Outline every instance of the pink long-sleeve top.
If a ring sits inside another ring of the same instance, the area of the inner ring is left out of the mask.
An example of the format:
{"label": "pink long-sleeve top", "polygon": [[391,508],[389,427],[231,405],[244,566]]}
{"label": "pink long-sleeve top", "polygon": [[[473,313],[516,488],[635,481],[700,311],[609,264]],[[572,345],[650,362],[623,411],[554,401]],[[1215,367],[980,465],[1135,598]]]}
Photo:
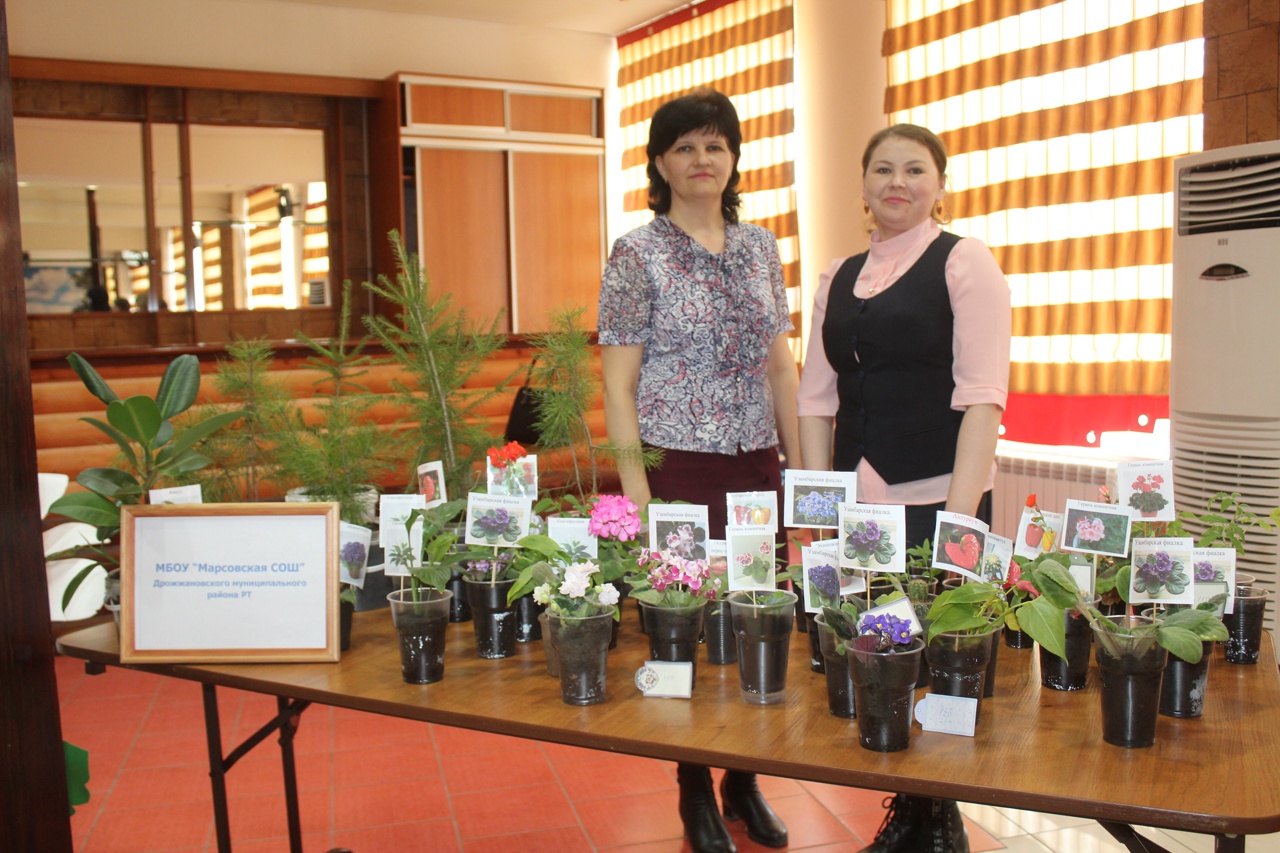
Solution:
{"label": "pink long-sleeve top", "polygon": [[[952,408],[961,411],[974,404],[992,403],[1003,409],[1007,401],[1011,328],[1011,304],[1009,286],[989,248],[978,239],[964,238],[957,243],[948,257],[945,273],[954,319]],[[832,279],[846,259],[836,259],[821,277],[813,306],[811,331],[798,394],[798,415],[834,418],[838,407],[837,376],[826,357],[821,333]],[[942,230],[931,219],[889,240],[880,240],[877,232],[872,234],[869,256],[854,286],[855,296],[870,300],[890,287],[915,264]],[[887,484],[864,458],[858,466],[858,501],[865,503],[929,504],[946,501],[951,474],[894,485]],[[986,488],[994,484],[994,464]]]}

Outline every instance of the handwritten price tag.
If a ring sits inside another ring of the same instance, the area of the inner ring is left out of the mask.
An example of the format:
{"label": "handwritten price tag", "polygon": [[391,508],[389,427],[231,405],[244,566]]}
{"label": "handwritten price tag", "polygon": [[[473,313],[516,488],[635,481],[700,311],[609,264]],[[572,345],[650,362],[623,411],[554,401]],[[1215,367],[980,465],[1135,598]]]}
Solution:
{"label": "handwritten price tag", "polygon": [[915,707],[915,717],[924,730],[971,737],[975,735],[976,718],[978,710],[978,700],[973,698],[948,696],[928,693]]}

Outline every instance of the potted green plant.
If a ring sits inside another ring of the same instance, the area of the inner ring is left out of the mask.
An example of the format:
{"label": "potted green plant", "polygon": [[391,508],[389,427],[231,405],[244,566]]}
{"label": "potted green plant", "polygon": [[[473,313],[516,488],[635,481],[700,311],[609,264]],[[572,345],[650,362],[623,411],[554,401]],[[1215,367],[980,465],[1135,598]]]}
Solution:
{"label": "potted green plant", "polygon": [[365,416],[379,398],[358,382],[377,361],[363,353],[367,340],[350,341],[351,307],[351,287],[349,281],[343,285],[337,337],[326,344],[297,331],[298,336],[312,352],[303,364],[323,375],[316,383],[320,397],[315,420],[309,420],[303,411],[295,409],[277,423],[277,429],[271,437],[277,453],[277,476],[282,482],[293,485],[286,499],[332,501],[340,503],[342,521],[368,526],[374,522],[377,505],[377,481],[393,467],[392,460],[399,443],[395,432],[382,430]]}
{"label": "potted green plant", "polygon": [[631,570],[624,579],[631,588],[630,597],[637,601],[643,613],[643,620],[649,639],[650,659],[659,661],[690,662],[696,675],[697,649],[707,603],[718,596],[718,578],[712,574],[708,560],[684,557],[671,550],[654,550],[642,548]]}
{"label": "potted green plant", "polygon": [[[165,369],[154,397],[139,395],[121,399],[91,365],[75,352],[67,360],[90,393],[106,405],[106,420],[84,418],[119,447],[119,467],[88,467],[74,478],[87,491],[66,493],[51,504],[49,512],[95,526],[99,542],[111,543],[119,534],[122,505],[146,503],[150,490],[209,465],[212,461],[195,449],[199,443],[242,416],[241,411],[222,412],[183,429],[176,428],[173,420],[190,408],[198,396],[200,381],[199,363],[194,355],[179,355]],[[62,602],[65,608],[86,576],[100,565],[109,572],[108,599],[113,595],[111,582],[118,577],[118,552],[113,548],[94,548],[95,563],[78,572],[67,586]]]}
{"label": "potted green plant", "polygon": [[[1057,608],[1060,613],[1073,606],[1088,619],[1093,630],[1095,649],[1102,673],[1103,739],[1109,743],[1126,747],[1150,746],[1154,741],[1156,716],[1159,702],[1160,680],[1169,652],[1188,662],[1197,663],[1203,655],[1204,642],[1227,639],[1226,627],[1207,610],[1189,608],[1149,618],[1124,615],[1105,617],[1088,601],[1066,567],[1051,554],[1041,556],[1026,568],[1031,582],[1040,593],[1041,609]],[[1127,599],[1129,566],[1119,570],[1115,588]]]}
{"label": "potted green plant", "polygon": [[607,654],[614,625],[619,618],[618,604],[620,597],[616,586],[603,580],[599,566],[589,560],[558,566],[546,560],[539,560],[523,569],[516,583],[508,593],[510,601],[531,590],[533,599],[546,608],[548,632],[544,646],[556,660],[556,669],[561,685],[562,701],[572,705],[591,705],[605,701]]}
{"label": "potted green plant", "polygon": [[505,342],[497,332],[497,316],[486,329],[476,328],[463,310],[454,307],[449,293],[433,293],[428,276],[415,255],[408,254],[396,230],[388,234],[398,267],[394,280],[384,275],[363,285],[369,293],[391,304],[395,316],[368,315],[365,324],[408,378],[394,386],[414,426],[406,435],[415,452],[410,471],[425,461],[442,460],[448,492],[459,495],[471,491],[477,480],[477,469],[493,442],[482,411],[483,405],[512,381],[516,371],[486,392],[468,388],[467,383]]}
{"label": "potted green plant", "polygon": [[413,509],[405,519],[405,528],[411,542],[413,526],[420,523],[423,528],[423,546],[419,553],[407,542],[396,546],[388,557],[393,563],[409,573],[409,586],[390,592],[388,596],[393,621],[399,637],[403,677],[406,682],[420,684],[437,682],[444,677],[444,655],[452,594],[446,587],[451,576],[450,565],[461,557],[454,550],[457,535],[449,530],[449,523],[465,508],[466,500],[456,500],[428,509]]}
{"label": "potted green plant", "polygon": [[839,593],[839,574],[829,566],[820,566],[810,570],[808,582],[816,587],[823,603],[811,629],[818,636],[819,650],[824,662],[823,670],[827,686],[829,712],[835,716],[848,719],[856,719],[856,707],[851,670],[847,655],[847,645],[857,633],[857,622],[866,605],[861,599],[841,600]]}

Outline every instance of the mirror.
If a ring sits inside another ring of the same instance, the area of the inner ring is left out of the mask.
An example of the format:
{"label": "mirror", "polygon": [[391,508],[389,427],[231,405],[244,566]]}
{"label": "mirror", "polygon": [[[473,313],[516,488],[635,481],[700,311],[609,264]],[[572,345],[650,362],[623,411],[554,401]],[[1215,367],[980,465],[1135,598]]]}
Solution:
{"label": "mirror", "polygon": [[154,183],[154,260],[149,256],[142,125],[124,122],[14,117],[22,242],[26,263],[28,313],[61,313],[88,308],[96,258],[98,278],[110,301],[123,297],[136,309],[147,309],[153,277],[158,279],[155,307],[182,310],[287,308],[330,304],[324,144],[321,130],[198,125],[189,126],[192,218],[191,251],[193,274],[188,288],[186,245],[184,241],[181,126],[153,124],[151,142]]}

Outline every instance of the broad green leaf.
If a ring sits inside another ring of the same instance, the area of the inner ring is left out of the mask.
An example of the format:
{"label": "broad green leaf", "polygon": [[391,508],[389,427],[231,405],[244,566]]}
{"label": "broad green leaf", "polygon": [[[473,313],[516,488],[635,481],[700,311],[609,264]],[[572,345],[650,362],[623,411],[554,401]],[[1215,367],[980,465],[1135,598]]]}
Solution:
{"label": "broad green leaf", "polygon": [[88,390],[97,398],[106,405],[119,400],[118,396],[108,385],[92,366],[79,354],[74,352],[67,357],[69,364]]}
{"label": "broad green leaf", "polygon": [[131,474],[114,468],[96,467],[83,470],[76,477],[76,482],[93,492],[108,498],[118,498],[141,494],[141,489],[135,478]]}
{"label": "broad green leaf", "polygon": [[1163,620],[1164,627],[1184,629],[1192,632],[1202,641],[1210,640],[1214,641],[1227,639],[1229,635],[1225,626],[1212,612],[1196,609],[1174,611]]}
{"label": "broad green leaf", "polygon": [[537,534],[522,537],[516,544],[521,548],[532,551],[549,560],[563,559],[567,556],[556,541],[545,535]]}
{"label": "broad green leaf", "polygon": [[90,492],[74,492],[58,498],[50,507],[50,513],[60,515],[99,527],[118,528],[120,523],[120,509],[115,503],[97,494]]}
{"label": "broad green leaf", "polygon": [[73,576],[64,590],[61,602],[61,606],[64,612],[71,602],[79,587],[93,570],[98,568],[101,564],[95,562],[81,569]]}
{"label": "broad green leaf", "polygon": [[1076,605],[1079,586],[1066,567],[1053,560],[1043,560],[1029,567],[1030,582],[1040,591],[1041,597],[1046,598],[1055,606],[1064,610]]}
{"label": "broad green leaf", "polygon": [[175,440],[157,454],[156,461],[157,466],[165,466],[169,459],[176,456],[223,427],[244,416],[244,411],[222,413],[212,416],[182,431]]}
{"label": "broad green leaf", "polygon": [[1019,607],[1016,612],[1019,626],[1046,650],[1065,660],[1066,656],[1065,643],[1065,624],[1064,609],[1053,604],[1046,596],[1042,595]]}
{"label": "broad green leaf", "polygon": [[67,786],[71,814],[75,815],[75,806],[89,802],[90,793],[87,787],[90,776],[89,772],[88,751],[64,740],[64,761],[66,770]]}
{"label": "broad green leaf", "polygon": [[96,418],[86,417],[79,419],[94,426],[115,442],[131,466],[135,469],[139,467],[136,453],[133,446],[127,436],[109,424]]}
{"label": "broad green leaf", "polygon": [[161,448],[170,442],[174,435],[175,429],[171,421],[165,419],[162,423],[151,445],[152,449]]}
{"label": "broad green leaf", "polygon": [[212,464],[212,459],[194,451],[188,450],[172,459],[162,470],[158,469],[157,472],[172,476],[189,473],[200,470]]}
{"label": "broad green leaf", "polygon": [[1200,661],[1203,651],[1202,640],[1193,632],[1184,628],[1168,625],[1167,622],[1156,629],[1156,636],[1158,643],[1172,654],[1189,663],[1196,663]]}
{"label": "broad green leaf", "polygon": [[195,355],[186,354],[177,357],[167,368],[162,378],[154,401],[163,419],[169,419],[185,411],[195,402],[200,382],[199,362]]}
{"label": "broad green leaf", "polygon": [[1115,588],[1117,593],[1126,604],[1130,604],[1130,580],[1132,572],[1132,565],[1126,564],[1117,571],[1115,582]]}
{"label": "broad green leaf", "polygon": [[163,419],[155,401],[148,397],[137,395],[124,400],[111,403],[107,408],[107,418],[110,424],[126,436],[144,447],[150,447],[161,426]]}

